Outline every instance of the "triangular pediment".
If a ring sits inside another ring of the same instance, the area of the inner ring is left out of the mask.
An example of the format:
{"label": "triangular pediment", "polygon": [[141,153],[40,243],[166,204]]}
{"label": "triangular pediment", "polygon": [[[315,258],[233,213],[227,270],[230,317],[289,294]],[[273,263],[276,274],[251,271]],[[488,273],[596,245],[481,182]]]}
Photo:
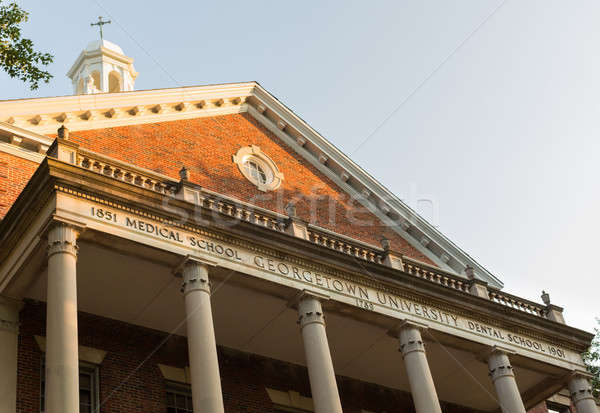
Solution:
{"label": "triangular pediment", "polygon": [[[180,133],[186,134],[185,128],[199,130],[210,125],[209,118],[238,114],[236,129],[253,128],[253,133],[261,133],[282,148],[281,152],[265,140],[262,141],[266,153],[277,151],[279,158],[289,155],[297,170],[303,169],[325,184],[346,196],[345,202],[353,202],[365,208],[378,220],[378,228],[383,228],[406,242],[407,255],[434,264],[442,269],[463,275],[466,266],[474,268],[477,277],[496,287],[502,287],[501,282],[367,173],[283,104],[255,82],[233,84],[65,97],[33,99],[0,102],[0,150],[19,153],[30,152],[30,158],[42,158],[44,150],[52,141],[57,129],[64,124],[76,135],[94,137],[96,131],[111,128],[111,133],[127,135],[126,129],[142,125],[174,123],[188,121],[190,125],[181,126]],[[374,230],[371,238],[365,239],[360,231],[335,231],[374,244],[383,230]],[[237,145],[256,144],[256,139],[246,142],[241,137]],[[173,132],[172,139],[178,139],[177,133]],[[230,157],[236,151],[229,149]],[[143,134],[141,126],[138,133]]]}

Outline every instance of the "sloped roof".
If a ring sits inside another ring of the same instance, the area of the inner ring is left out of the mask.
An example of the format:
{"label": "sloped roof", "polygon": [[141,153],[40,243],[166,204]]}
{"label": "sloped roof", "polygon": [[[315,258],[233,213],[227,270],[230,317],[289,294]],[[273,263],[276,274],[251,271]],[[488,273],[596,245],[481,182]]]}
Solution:
{"label": "sloped roof", "polygon": [[[256,82],[239,83],[100,94],[0,101],[0,137],[4,134],[12,144],[34,148],[43,153],[52,140],[45,134],[54,134],[63,123],[72,131],[96,129],[208,116],[247,112],[321,172],[331,179],[343,190],[359,202],[442,269],[462,274],[467,266],[474,268],[475,276],[498,288],[503,286],[502,282],[375,179],[285,105]],[[10,136],[22,136],[19,142],[10,141]],[[8,145],[2,144],[0,150],[4,150]]]}

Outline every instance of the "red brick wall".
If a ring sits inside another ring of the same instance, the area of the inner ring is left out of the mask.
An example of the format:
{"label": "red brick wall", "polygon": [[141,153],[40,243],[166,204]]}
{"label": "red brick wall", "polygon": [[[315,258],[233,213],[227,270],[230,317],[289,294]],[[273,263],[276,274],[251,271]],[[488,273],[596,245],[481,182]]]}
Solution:
{"label": "red brick wall", "polygon": [[[179,179],[178,171],[185,165],[190,171],[192,181],[206,188],[284,214],[284,207],[290,200],[297,200],[297,211],[299,216],[316,224],[357,239],[378,245],[383,234],[392,241],[394,247],[397,251],[418,259],[430,262],[427,258],[395,233],[381,224],[375,216],[359,207],[358,203],[352,203],[347,195],[331,181],[271,133],[248,114],[230,115],[84,131],[71,132],[71,138],[85,148]],[[284,177],[281,187],[275,192],[263,193],[244,178],[231,158],[241,146],[257,145],[276,162]],[[370,225],[358,225],[352,216],[362,221],[368,221]]]}
{"label": "red brick wall", "polygon": [[38,166],[36,162],[30,161],[4,152],[0,152],[0,220],[4,217]]}
{"label": "red brick wall", "polygon": [[[164,333],[80,312],[78,318],[80,344],[105,350],[107,354],[99,369],[101,413],[166,413],[165,381],[156,365],[160,363],[181,367],[187,366],[187,344],[185,338],[176,335],[168,339]],[[307,372],[304,367],[219,347],[219,360],[226,413],[273,413],[273,407],[265,389],[267,387],[283,391],[292,390],[310,398],[310,387]],[[45,304],[28,301],[21,312],[21,323],[19,339],[17,413],[39,413],[42,354],[33,336],[38,335],[45,336]],[[393,412],[414,413],[410,394],[364,382],[337,376],[344,413],[361,413],[361,409],[377,412]],[[443,408],[444,413],[476,413],[468,409],[446,404]]]}

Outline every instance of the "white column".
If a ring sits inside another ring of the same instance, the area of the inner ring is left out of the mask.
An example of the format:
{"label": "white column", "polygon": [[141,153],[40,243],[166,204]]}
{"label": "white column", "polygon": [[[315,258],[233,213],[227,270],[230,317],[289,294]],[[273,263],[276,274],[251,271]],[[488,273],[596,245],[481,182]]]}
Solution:
{"label": "white column", "polygon": [[569,380],[568,386],[572,402],[576,409],[577,413],[597,413],[599,412],[592,394],[592,389],[588,379],[582,375],[576,374]]}
{"label": "white column", "polygon": [[0,413],[14,413],[16,409],[17,371],[18,341],[19,310],[22,305],[15,300],[5,298],[0,296],[0,399]]}
{"label": "white column", "polygon": [[515,378],[514,372],[507,353],[500,349],[495,347],[488,357],[489,374],[494,385],[502,413],[526,413],[524,406]]}
{"label": "white column", "polygon": [[215,338],[210,297],[210,286],[207,266],[200,262],[189,259],[184,264],[182,269],[183,281],[182,290],[185,300],[187,323],[187,334],[191,380],[193,407],[195,413],[223,413],[224,409]]}
{"label": "white column", "polygon": [[79,413],[79,380],[78,347],[77,300],[76,272],[78,231],[71,226],[61,223],[54,223],[48,233],[48,271],[46,337],[46,348],[45,413]]}
{"label": "white column", "polygon": [[299,303],[299,319],[311,389],[314,406],[316,413],[342,413],[342,409],[326,334],[324,317],[322,307],[319,299],[309,293],[303,293]]}
{"label": "white column", "polygon": [[413,401],[416,413],[441,413],[441,409],[437,394],[426,356],[425,349],[420,329],[425,327],[409,322],[405,322],[399,328],[398,336],[400,344],[400,349],[408,377]]}

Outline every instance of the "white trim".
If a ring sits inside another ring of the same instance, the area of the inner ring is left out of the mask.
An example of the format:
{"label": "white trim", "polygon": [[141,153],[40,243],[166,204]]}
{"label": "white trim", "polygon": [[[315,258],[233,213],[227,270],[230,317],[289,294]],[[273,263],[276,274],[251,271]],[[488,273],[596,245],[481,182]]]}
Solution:
{"label": "white trim", "polygon": [[[80,131],[152,123],[172,121],[187,119],[218,116],[247,112],[247,105],[228,106],[224,105],[218,107],[202,109],[179,111],[173,108],[181,103],[170,102],[170,106],[161,104],[161,109],[158,113],[154,113],[150,110],[140,111],[140,105],[121,107],[114,107],[97,109],[81,112],[76,117],[72,115],[68,121],[63,123],[72,131]],[[36,131],[40,134],[56,134],[58,128],[64,124],[57,120],[64,112],[52,117],[53,121],[47,120],[39,125],[21,125]],[[136,115],[131,115],[128,111],[139,111]],[[14,126],[1,121],[0,125]]]}
{"label": "white trim", "polygon": [[0,152],[6,153],[31,161],[38,163],[41,163],[45,156],[45,155],[25,149],[15,145],[9,144],[4,142],[0,142]]}
{"label": "white trim", "polygon": [[20,137],[25,138],[31,141],[35,141],[42,144],[50,145],[54,140],[45,135],[33,132],[31,130],[23,128],[4,122],[0,122],[0,129],[8,133],[16,135]]}
{"label": "white trim", "polygon": [[302,396],[297,392],[291,390],[287,392],[273,389],[267,387],[265,389],[272,403],[277,407],[296,409],[300,411],[313,412],[314,410],[313,400],[309,397]]}
{"label": "white trim", "polygon": [[4,121],[10,117],[27,115],[34,116],[40,113],[56,113],[93,110],[105,108],[130,106],[130,107],[165,103],[179,103],[187,101],[202,100],[216,101],[221,99],[225,101],[242,96],[250,96],[258,84],[253,82],[243,83],[196,87],[189,87],[136,91],[113,93],[104,93],[88,95],[77,95],[57,97],[24,99],[0,101],[0,120]]}

